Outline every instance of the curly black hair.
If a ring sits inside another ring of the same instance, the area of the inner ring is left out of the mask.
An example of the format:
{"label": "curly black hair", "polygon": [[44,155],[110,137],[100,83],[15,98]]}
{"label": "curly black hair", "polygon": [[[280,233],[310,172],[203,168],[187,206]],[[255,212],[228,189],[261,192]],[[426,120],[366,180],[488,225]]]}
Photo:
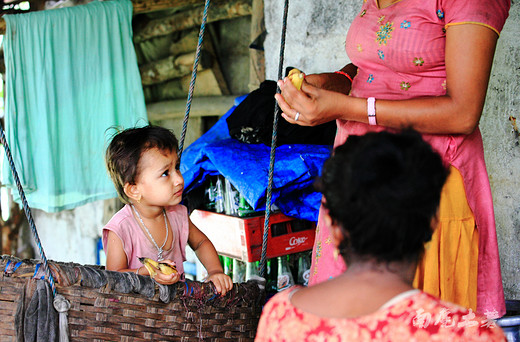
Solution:
{"label": "curly black hair", "polygon": [[152,148],[156,148],[162,151],[168,151],[170,152],[178,150],[178,141],[173,132],[166,128],[152,125],[148,125],[143,127],[130,128],[116,133],[112,139],[105,153],[105,163],[108,171],[120,198],[125,203],[129,203],[129,199],[123,190],[126,183],[135,184],[139,171],[138,166],[142,153]]}
{"label": "curly black hair", "polygon": [[439,154],[433,151],[432,147],[422,139],[420,134],[412,130],[405,130],[399,133],[382,132],[371,133],[361,136],[350,136],[344,144],[336,148],[332,156],[325,162],[322,174],[317,184],[324,196],[324,205],[328,210],[332,220],[342,228],[344,238],[339,247],[341,255],[347,261],[354,257],[364,259],[374,259],[378,262],[409,261],[417,261],[424,252],[424,243],[430,240],[432,235],[432,221],[436,216],[442,188],[448,175],[448,170],[443,163]]}

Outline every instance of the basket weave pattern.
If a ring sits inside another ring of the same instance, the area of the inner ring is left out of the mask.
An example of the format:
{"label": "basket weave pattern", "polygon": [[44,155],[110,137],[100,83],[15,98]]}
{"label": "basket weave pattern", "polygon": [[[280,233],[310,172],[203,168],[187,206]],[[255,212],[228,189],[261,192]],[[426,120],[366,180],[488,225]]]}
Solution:
{"label": "basket weave pattern", "polygon": [[[71,304],[68,314],[68,324],[70,341],[250,341],[254,340],[264,298],[264,293],[255,282],[235,284],[232,290],[224,296],[216,296],[212,284],[189,281],[167,286],[170,293],[166,303],[159,294],[159,287],[154,284],[156,290],[152,297],[132,292],[122,293],[113,289],[119,287],[112,282],[98,288],[85,286],[79,276],[75,283],[64,286],[64,281],[56,271],[56,263],[50,262],[49,266],[57,280],[57,292],[65,297]],[[0,326],[0,335],[3,341],[16,341],[18,325],[15,321],[16,314],[24,300],[24,291],[33,279],[38,261],[18,259],[1,255],[0,264]],[[77,275],[81,275],[82,266],[75,264],[60,264],[60,270],[71,266]],[[137,276],[141,282],[152,281],[149,277]],[[9,269],[15,264],[19,265],[14,272]],[[99,269],[102,274],[111,272]]]}

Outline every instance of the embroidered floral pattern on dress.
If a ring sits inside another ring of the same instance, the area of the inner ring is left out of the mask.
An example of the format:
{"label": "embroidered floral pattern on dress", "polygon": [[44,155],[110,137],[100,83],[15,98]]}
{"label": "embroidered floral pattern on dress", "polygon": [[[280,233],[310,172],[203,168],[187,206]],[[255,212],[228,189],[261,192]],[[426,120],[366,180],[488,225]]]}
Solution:
{"label": "embroidered floral pattern on dress", "polygon": [[360,44],[358,44],[357,47],[358,52],[362,52],[363,50],[362,45]]}
{"label": "embroidered floral pattern on dress", "polygon": [[407,91],[411,86],[409,82],[408,82],[402,81],[404,82],[401,82],[400,86],[401,90]]}
{"label": "embroidered floral pattern on dress", "polygon": [[424,62],[423,58],[419,57],[415,57],[413,63],[417,66],[421,66],[425,63]]}
{"label": "embroidered floral pattern on dress", "polygon": [[318,269],[319,261],[321,257],[322,243],[321,241],[318,241],[316,245],[315,256],[315,261],[314,268],[312,274],[314,275],[318,274]]}
{"label": "embroidered floral pattern on dress", "polygon": [[443,19],[444,17],[444,13],[443,11],[439,9],[438,11],[437,9],[437,15],[439,19]]}
{"label": "embroidered floral pattern on dress", "polygon": [[388,40],[392,38],[391,32],[392,33],[394,29],[393,24],[392,22],[386,22],[385,24],[381,25],[379,30],[376,33],[376,40],[379,45],[386,45]]}
{"label": "embroidered floral pattern on dress", "polygon": [[366,14],[366,10],[365,9],[360,13],[360,17],[362,17]]}
{"label": "embroidered floral pattern on dress", "polygon": [[369,76],[367,80],[367,83],[372,83],[374,79],[374,78],[373,74],[369,74]]}
{"label": "embroidered floral pattern on dress", "polygon": [[401,24],[401,26],[400,27],[404,29],[407,29],[411,27],[411,22],[410,22],[406,20],[404,20]]}
{"label": "embroidered floral pattern on dress", "polygon": [[383,51],[382,50],[378,50],[378,55],[381,60],[384,60],[385,56]]}

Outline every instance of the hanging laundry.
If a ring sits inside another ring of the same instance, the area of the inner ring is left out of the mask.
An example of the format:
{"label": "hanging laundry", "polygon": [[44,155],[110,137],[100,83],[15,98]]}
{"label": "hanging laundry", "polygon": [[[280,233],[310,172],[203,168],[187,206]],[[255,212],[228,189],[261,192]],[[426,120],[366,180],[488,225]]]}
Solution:
{"label": "hanging laundry", "polygon": [[[6,33],[4,44],[6,67],[6,95],[5,128],[7,140],[14,158],[16,167],[30,206],[50,212],[55,212],[76,207],[92,201],[116,197],[117,195],[104,166],[104,151],[114,131],[112,127],[126,128],[148,123],[141,81],[132,39],[132,2],[127,0],[111,1],[98,1],[79,6],[14,15],[5,15]],[[2,184],[14,187],[13,177],[8,165],[5,161],[2,172]]]}

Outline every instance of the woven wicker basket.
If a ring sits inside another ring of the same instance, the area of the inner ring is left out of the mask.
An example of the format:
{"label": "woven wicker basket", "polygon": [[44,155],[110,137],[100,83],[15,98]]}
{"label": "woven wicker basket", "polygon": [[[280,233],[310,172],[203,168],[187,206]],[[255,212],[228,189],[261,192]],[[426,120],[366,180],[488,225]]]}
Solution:
{"label": "woven wicker basket", "polygon": [[[148,277],[134,275],[133,279],[153,289],[153,297],[131,291],[127,293],[120,292],[121,285],[113,282],[115,272],[106,271],[99,267],[49,262],[49,266],[55,279],[57,293],[63,295],[71,304],[68,314],[68,324],[70,341],[238,341],[253,341],[262,306],[265,299],[264,294],[256,282],[250,281],[246,283],[234,284],[234,288],[224,296],[216,295],[212,284],[189,281],[160,288]],[[40,277],[38,261],[32,260],[22,260],[7,256],[0,256],[0,331],[1,341],[16,341],[20,328],[19,319],[23,304],[27,286]],[[105,285],[97,288],[85,286],[84,268],[89,268],[108,280]],[[168,289],[168,302],[164,302],[164,297],[159,290]],[[66,269],[69,274],[68,279],[59,273]],[[70,279],[70,273],[77,276]]]}

